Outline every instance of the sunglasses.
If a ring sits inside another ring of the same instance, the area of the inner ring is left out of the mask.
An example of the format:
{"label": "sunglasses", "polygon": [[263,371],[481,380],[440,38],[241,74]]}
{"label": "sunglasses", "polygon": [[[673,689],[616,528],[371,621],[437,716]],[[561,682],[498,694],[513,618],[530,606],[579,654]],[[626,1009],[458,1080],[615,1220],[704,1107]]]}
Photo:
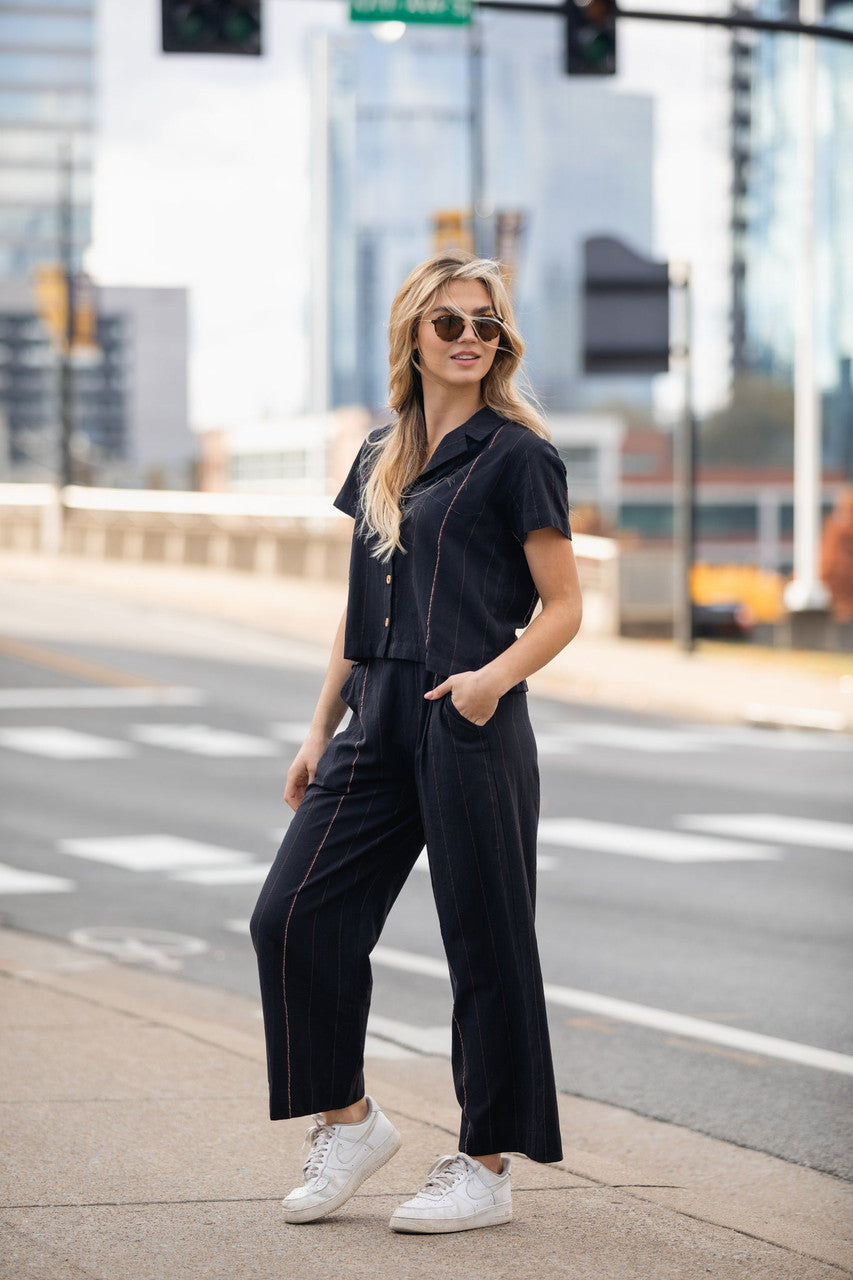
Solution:
{"label": "sunglasses", "polygon": [[469,318],[479,340],[489,343],[499,337],[503,322],[500,317],[489,315],[466,317],[456,313],[448,313],[429,320],[433,327],[438,338],[448,343],[460,339]]}

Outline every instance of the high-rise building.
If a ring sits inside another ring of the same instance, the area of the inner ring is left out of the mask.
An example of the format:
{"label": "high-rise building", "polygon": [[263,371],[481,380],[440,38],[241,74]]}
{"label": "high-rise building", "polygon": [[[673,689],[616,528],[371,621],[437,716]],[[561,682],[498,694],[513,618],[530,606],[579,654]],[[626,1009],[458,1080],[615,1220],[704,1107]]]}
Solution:
{"label": "high-rise building", "polygon": [[651,403],[651,377],[586,377],[581,369],[582,240],[591,235],[613,234],[645,254],[653,248],[653,104],[650,97],[564,76],[558,25],[535,18],[482,13],[470,31],[410,26],[398,43],[384,43],[361,25],[317,34],[314,47],[315,185],[314,391],[314,410],[355,402],[380,411],[387,398],[387,320],[394,292],[410,269],[454,235],[485,253],[513,259],[517,311],[528,346],[527,370],[535,390],[550,411],[578,411],[616,394],[647,405]]}
{"label": "high-rise building", "polygon": [[57,340],[37,313],[34,285],[38,267],[57,263],[77,278],[90,242],[97,41],[95,0],[0,0],[0,476],[39,481],[59,475],[60,420],[65,416],[71,431],[72,475],[79,479],[131,485],[188,483],[195,445],[187,423],[187,296],[185,288],[110,287],[90,291],[94,300],[89,349],[72,352],[69,403],[63,405]]}
{"label": "high-rise building", "polygon": [[68,166],[70,166],[73,218],[70,235],[73,267],[77,270],[90,239],[96,36],[94,0],[1,0],[0,5],[0,277],[27,278],[38,263],[58,260]]}
{"label": "high-rise building", "polygon": [[[733,75],[732,146],[733,168],[732,365],[734,374],[753,372],[788,386],[793,383],[796,321],[795,266],[799,253],[799,37],[776,32],[733,38]],[[824,462],[853,474],[853,394],[849,370],[853,352],[853,132],[853,51],[847,43],[817,41],[818,59],[816,129],[816,366],[824,404]],[[760,0],[753,10],[758,17],[797,19],[797,0]],[[853,0],[829,0],[825,23],[853,30]]]}
{"label": "high-rise building", "polygon": [[[182,487],[190,483],[196,443],[188,427],[187,292],[184,288],[107,286],[99,288],[95,358],[71,361],[72,471],[74,480],[132,486]],[[57,355],[43,325],[34,312],[28,280],[0,280],[0,480],[46,481],[58,476],[60,468],[61,385]]]}

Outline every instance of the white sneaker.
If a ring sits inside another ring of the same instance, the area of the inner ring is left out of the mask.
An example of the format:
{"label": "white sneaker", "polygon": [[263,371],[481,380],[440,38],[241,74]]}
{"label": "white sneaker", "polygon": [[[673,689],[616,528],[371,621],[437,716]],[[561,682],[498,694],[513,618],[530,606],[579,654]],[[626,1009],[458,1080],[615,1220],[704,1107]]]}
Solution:
{"label": "white sneaker", "polygon": [[312,1222],[334,1211],[346,1202],[366,1179],[388,1161],[401,1146],[401,1136],[371,1097],[367,1097],[368,1114],[364,1121],[354,1124],[327,1124],[321,1115],[315,1115],[305,1139],[311,1144],[310,1154],[303,1167],[304,1185],[293,1190],[282,1202],[285,1220],[292,1223]]}
{"label": "white sneaker", "polygon": [[501,1174],[494,1174],[481,1163],[462,1153],[441,1158],[429,1172],[426,1183],[413,1199],[400,1206],[390,1218],[390,1228],[399,1232],[434,1233],[454,1232],[508,1222],[512,1216],[510,1177],[510,1158],[503,1157]]}

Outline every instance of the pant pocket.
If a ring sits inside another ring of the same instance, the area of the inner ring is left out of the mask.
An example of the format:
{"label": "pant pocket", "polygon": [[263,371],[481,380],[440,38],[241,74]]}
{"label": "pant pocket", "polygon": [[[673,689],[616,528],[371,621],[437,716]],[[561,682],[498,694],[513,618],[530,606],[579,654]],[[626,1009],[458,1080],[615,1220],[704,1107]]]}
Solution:
{"label": "pant pocket", "polygon": [[453,725],[463,728],[473,735],[478,737],[482,735],[488,724],[481,726],[476,724],[463,715],[453,702],[450,692],[443,697],[442,702],[449,722]]}

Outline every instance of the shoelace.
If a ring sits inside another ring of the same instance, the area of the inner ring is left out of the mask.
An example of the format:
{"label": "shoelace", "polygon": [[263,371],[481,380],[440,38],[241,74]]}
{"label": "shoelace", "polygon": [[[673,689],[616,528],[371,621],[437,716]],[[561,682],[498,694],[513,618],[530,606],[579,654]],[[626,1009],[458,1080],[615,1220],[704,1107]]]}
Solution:
{"label": "shoelace", "polygon": [[468,1174],[469,1169],[466,1163],[457,1156],[442,1157],[429,1171],[426,1182],[418,1194],[437,1197],[442,1195]]}
{"label": "shoelace", "polygon": [[307,1182],[319,1175],[333,1137],[333,1128],[320,1119],[316,1119],[306,1132],[303,1148],[310,1147],[310,1152],[303,1166],[303,1172]]}

